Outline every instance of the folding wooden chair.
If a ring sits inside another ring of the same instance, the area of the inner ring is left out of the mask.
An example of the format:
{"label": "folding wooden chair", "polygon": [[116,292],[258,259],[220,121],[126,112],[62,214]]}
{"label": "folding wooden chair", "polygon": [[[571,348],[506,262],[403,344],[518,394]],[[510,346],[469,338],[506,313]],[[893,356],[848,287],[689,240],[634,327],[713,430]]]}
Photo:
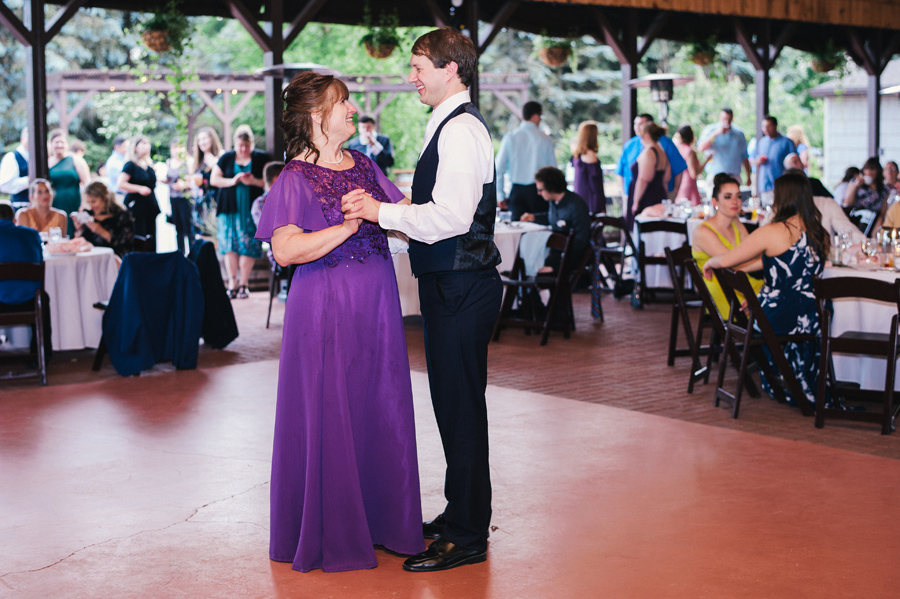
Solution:
{"label": "folding wooden chair", "polygon": [[662,292],[674,293],[672,288],[662,287],[652,287],[647,284],[648,279],[646,274],[647,266],[667,266],[666,258],[664,254],[652,255],[647,255],[645,235],[656,233],[674,233],[683,236],[682,243],[674,246],[678,247],[687,244],[688,235],[686,222],[671,220],[655,220],[642,223],[636,220],[638,235],[638,263],[640,275],[642,298],[642,303],[649,303],[656,300],[657,293]]}
{"label": "folding wooden chair", "polygon": [[[898,318],[900,314],[900,279],[892,283],[861,277],[838,277],[825,279],[815,278],[814,289],[819,310],[822,334],[822,344],[818,391],[816,399],[815,427],[820,428],[824,426],[825,417],[857,421],[880,423],[882,434],[890,434],[894,427],[894,422],[900,406],[894,407],[894,391],[898,350]],[[897,312],[893,316],[887,333],[873,333],[857,331],[847,331],[836,336],[831,335],[831,314],[828,301],[849,298],[886,302],[897,306]],[[833,368],[832,357],[833,352],[886,358],[885,388],[881,391],[860,389],[858,384],[838,381]],[[843,399],[866,401],[880,401],[882,405],[881,413],[842,409],[841,403]],[[833,407],[826,407],[826,391],[830,391]]]}
{"label": "folding wooden chair", "polygon": [[[689,378],[688,393],[692,393],[696,381],[703,379],[704,384],[708,384],[713,360],[718,358],[723,351],[722,343],[726,334],[724,321],[717,308],[715,302],[704,281],[703,276],[695,260],[691,258],[684,263],[695,289],[703,305],[701,316],[693,346],[691,373]],[[740,344],[733,344],[728,355],[720,359],[731,359],[737,369],[741,361]],[[748,394],[756,399],[760,396],[759,391],[751,376],[744,378],[744,385]],[[703,335],[706,328],[710,328],[710,339],[707,345],[703,346]],[[707,360],[704,366],[699,359],[706,349]],[[742,312],[737,315],[746,325],[746,320]]]}
{"label": "folding wooden chair", "polygon": [[[493,341],[499,340],[501,330],[507,326],[524,327],[527,335],[532,331],[541,330],[541,345],[546,345],[551,330],[563,331],[565,338],[569,338],[570,332],[574,327],[571,297],[571,273],[575,257],[571,253],[572,233],[567,236],[554,232],[548,238],[545,246],[549,249],[556,249],[562,252],[559,269],[554,274],[538,275],[532,278],[526,277],[524,262],[518,253],[510,277],[502,277],[505,293],[494,329]],[[545,289],[550,290],[550,298],[545,310],[539,296],[539,292]],[[518,316],[513,313],[513,302],[519,298]]]}
{"label": "folding wooden chair", "polygon": [[[776,335],[773,330],[745,273],[728,269],[715,269],[715,274],[729,302],[730,313],[725,325],[724,352],[728,355],[739,340],[743,345],[740,361],[737,389],[732,395],[723,388],[727,359],[720,359],[718,378],[714,398],[714,405],[718,406],[721,399],[729,400],[733,406],[733,417],[737,419],[745,379],[749,377],[747,369],[751,352],[755,348],[763,346],[768,347],[775,369],[761,352],[756,353],[758,364],[772,388],[777,400],[783,403],[787,401],[785,390],[793,397],[804,416],[813,416],[813,404],[807,399],[784,353],[783,344],[791,342],[815,341],[817,336],[810,334]],[[742,294],[746,302],[748,313],[745,321],[739,316],[741,309],[736,293]],[[760,328],[758,332],[754,330],[754,324]]]}
{"label": "folding wooden chair", "polygon": [[[637,249],[623,218],[604,215],[594,215],[592,219],[592,228],[597,234],[592,236],[597,254],[596,265],[596,272],[591,276],[597,280],[597,285],[604,283],[608,290],[612,291],[621,286],[624,279],[626,259],[630,257],[637,258]],[[601,272],[601,266],[605,273]]]}
{"label": "folding wooden chair", "polygon": [[[0,263],[0,281],[12,280],[17,281],[30,281],[37,282],[39,286],[35,293],[33,309],[13,312],[0,313],[0,326],[33,325],[37,367],[35,371],[22,373],[16,372],[0,376],[0,379],[16,379],[38,377],[42,386],[47,386],[47,380],[43,315],[44,311],[43,299],[45,263],[36,264],[23,262]],[[27,360],[35,354],[30,352],[26,354],[4,357],[8,359]]]}
{"label": "folding wooden chair", "polygon": [[[689,309],[702,309],[702,301],[692,292],[686,294],[685,283],[686,270],[685,262],[692,259],[692,252],[690,246],[684,245],[675,249],[665,248],[666,262],[673,285],[674,300],[670,325],[670,331],[667,360],[667,366],[674,366],[675,357],[694,356],[694,338]],[[687,341],[687,348],[677,348],[679,319]]]}

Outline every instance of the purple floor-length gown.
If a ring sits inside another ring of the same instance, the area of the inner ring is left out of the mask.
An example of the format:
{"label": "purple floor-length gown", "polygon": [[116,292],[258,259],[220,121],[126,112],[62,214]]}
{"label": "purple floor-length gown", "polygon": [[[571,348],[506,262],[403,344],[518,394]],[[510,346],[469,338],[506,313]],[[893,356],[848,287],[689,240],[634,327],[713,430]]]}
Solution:
{"label": "purple floor-length gown", "polygon": [[[270,559],[293,563],[293,568],[304,572],[320,568],[327,572],[371,568],[377,565],[373,545],[382,545],[398,553],[413,554],[424,550],[411,381],[396,280],[384,232],[376,224],[363,223],[357,233],[322,259],[298,266],[292,280],[286,308],[279,374],[271,486]],[[295,160],[287,165],[267,197],[256,238],[268,241],[276,228],[290,223],[311,232],[342,223],[341,196],[360,187],[381,201],[399,201],[403,196],[368,158],[353,151],[354,168],[337,171]]]}

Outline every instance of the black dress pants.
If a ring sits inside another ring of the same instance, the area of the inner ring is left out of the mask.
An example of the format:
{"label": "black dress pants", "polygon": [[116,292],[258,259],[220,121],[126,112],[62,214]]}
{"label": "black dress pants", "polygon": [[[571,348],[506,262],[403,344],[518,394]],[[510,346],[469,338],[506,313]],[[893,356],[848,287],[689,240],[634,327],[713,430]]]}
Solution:
{"label": "black dress pants", "polygon": [[180,253],[185,254],[186,248],[189,252],[194,239],[192,217],[192,206],[190,200],[184,197],[171,197],[172,222],[176,229],[176,240],[177,248]]}
{"label": "black dress pants", "polygon": [[533,214],[540,214],[549,212],[549,203],[538,195],[536,184],[523,185],[521,184],[513,184],[508,198],[508,208],[511,212],[511,221],[520,221],[521,215],[527,212]]}
{"label": "black dress pants", "polygon": [[447,464],[445,483],[446,508],[443,513],[447,523],[441,537],[465,549],[486,549],[491,515],[491,487],[489,467],[486,399],[488,345],[501,304],[502,284],[495,268],[486,271],[433,273],[421,276],[418,281],[430,391]]}

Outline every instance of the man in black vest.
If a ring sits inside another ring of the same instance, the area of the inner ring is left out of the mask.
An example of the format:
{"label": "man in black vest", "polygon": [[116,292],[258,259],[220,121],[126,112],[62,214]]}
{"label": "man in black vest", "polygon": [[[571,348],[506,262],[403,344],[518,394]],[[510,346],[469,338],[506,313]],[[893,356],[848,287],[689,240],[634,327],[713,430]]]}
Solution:
{"label": "man in black vest", "polygon": [[485,395],[488,345],[500,307],[502,287],[496,268],[501,258],[492,238],[496,207],[493,149],[487,126],[470,99],[467,89],[477,75],[476,54],[472,40],[449,27],[422,35],[413,46],[409,82],[415,85],[422,103],[433,107],[412,185],[412,204],[380,204],[361,190],[354,196],[345,197],[343,209],[380,224],[383,228],[401,231],[410,238],[410,264],[418,282],[431,396],[446,458],[445,497],[447,501],[443,514],[424,525],[425,537],[438,539],[425,551],[404,561],[404,569],[416,572],[438,571],[485,561],[491,513],[491,486],[488,459],[488,433]]}
{"label": "man in black vest", "polygon": [[28,161],[29,157],[28,146],[28,131],[26,127],[21,133],[20,145],[12,152],[5,155],[0,163],[0,192],[8,194],[14,210],[29,206],[28,188],[29,184],[28,175]]}

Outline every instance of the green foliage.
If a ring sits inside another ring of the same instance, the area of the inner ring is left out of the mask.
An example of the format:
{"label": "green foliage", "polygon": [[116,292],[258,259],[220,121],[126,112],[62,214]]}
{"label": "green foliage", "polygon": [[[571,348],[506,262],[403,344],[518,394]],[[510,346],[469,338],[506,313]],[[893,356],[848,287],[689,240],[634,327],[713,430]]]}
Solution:
{"label": "green foliage", "polygon": [[148,31],[155,31],[166,32],[167,41],[171,47],[170,52],[178,56],[182,55],[193,31],[193,27],[190,20],[179,10],[177,0],[168,0],[165,6],[152,13],[141,21],[139,25],[141,32]]}
{"label": "green foliage", "polygon": [[401,37],[398,31],[400,23],[399,17],[396,9],[389,11],[379,11],[377,19],[373,19],[370,6],[367,1],[364,6],[363,21],[362,26],[366,28],[367,32],[360,40],[360,44],[368,44],[377,48],[385,46],[399,46],[401,42]]}

